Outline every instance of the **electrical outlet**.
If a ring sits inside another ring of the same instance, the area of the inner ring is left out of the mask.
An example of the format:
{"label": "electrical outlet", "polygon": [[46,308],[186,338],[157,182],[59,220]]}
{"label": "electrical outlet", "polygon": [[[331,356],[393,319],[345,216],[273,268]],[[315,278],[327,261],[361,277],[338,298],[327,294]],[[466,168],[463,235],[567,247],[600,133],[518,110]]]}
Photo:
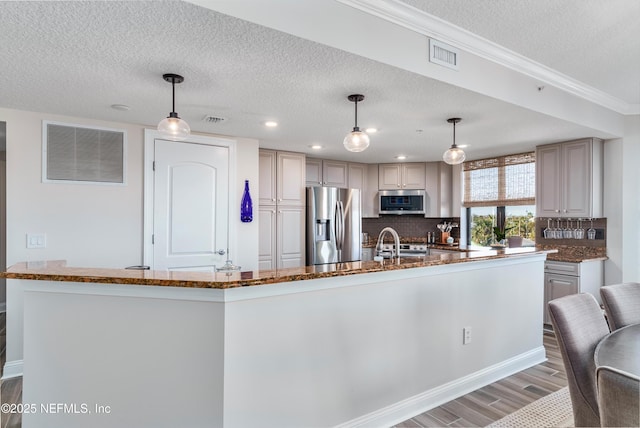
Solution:
{"label": "electrical outlet", "polygon": [[471,327],[464,327],[463,330],[463,345],[466,345],[470,343],[471,341]]}
{"label": "electrical outlet", "polygon": [[29,233],[27,235],[27,248],[32,249],[46,248],[46,234],[42,233],[37,234]]}

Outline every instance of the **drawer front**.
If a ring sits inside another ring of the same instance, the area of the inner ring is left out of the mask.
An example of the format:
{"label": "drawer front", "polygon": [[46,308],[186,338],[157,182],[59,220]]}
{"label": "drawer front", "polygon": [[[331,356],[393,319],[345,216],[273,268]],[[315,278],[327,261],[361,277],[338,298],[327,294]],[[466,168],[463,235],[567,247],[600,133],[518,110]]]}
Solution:
{"label": "drawer front", "polygon": [[561,262],[553,261],[545,261],[545,272],[552,273],[556,273],[566,275],[576,276],[580,276],[580,263]]}

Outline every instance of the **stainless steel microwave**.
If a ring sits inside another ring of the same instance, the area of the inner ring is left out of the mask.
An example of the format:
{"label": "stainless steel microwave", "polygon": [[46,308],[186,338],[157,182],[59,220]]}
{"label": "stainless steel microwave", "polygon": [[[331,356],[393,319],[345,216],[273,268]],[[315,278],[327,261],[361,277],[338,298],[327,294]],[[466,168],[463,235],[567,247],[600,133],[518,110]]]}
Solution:
{"label": "stainless steel microwave", "polygon": [[379,214],[425,214],[425,200],[426,194],[424,190],[384,190],[379,192]]}

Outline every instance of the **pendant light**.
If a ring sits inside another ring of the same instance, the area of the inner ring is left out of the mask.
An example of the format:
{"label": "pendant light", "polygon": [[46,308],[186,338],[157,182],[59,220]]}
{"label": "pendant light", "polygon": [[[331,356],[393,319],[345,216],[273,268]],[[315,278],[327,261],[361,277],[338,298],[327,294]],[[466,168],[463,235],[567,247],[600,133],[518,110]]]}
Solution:
{"label": "pendant light", "polygon": [[369,136],[365,133],[360,131],[359,127],[357,125],[357,103],[364,100],[364,95],[358,94],[353,94],[348,96],[348,100],[355,103],[355,125],[352,131],[345,137],[343,142],[344,146],[348,151],[355,152],[360,152],[365,150],[369,146],[370,142]]}
{"label": "pendant light", "polygon": [[179,75],[170,73],[162,75],[164,80],[172,84],[172,90],[173,94],[172,99],[172,110],[167,118],[163,119],[158,125],[158,131],[159,131],[172,140],[184,140],[190,135],[190,128],[186,121],[181,119],[175,111],[175,85],[183,82],[184,78]]}
{"label": "pendant light", "polygon": [[453,123],[453,143],[451,147],[443,154],[443,158],[444,162],[448,164],[455,165],[462,163],[465,159],[466,155],[462,149],[457,147],[455,140],[455,127],[456,123],[460,122],[462,118],[451,118],[446,121],[449,123]]}

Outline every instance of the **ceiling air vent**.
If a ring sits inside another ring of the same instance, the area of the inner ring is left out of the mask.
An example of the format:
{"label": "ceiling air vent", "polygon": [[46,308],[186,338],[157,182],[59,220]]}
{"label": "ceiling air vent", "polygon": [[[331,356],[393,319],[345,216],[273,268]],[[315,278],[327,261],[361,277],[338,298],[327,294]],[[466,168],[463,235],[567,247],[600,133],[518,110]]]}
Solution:
{"label": "ceiling air vent", "polygon": [[459,70],[459,51],[455,48],[442,42],[433,39],[429,39],[429,58],[430,62],[444,66],[455,70]]}
{"label": "ceiling air vent", "polygon": [[205,122],[208,123],[217,124],[226,121],[226,119],[222,117],[212,116],[213,115],[208,115],[203,118],[204,123]]}

